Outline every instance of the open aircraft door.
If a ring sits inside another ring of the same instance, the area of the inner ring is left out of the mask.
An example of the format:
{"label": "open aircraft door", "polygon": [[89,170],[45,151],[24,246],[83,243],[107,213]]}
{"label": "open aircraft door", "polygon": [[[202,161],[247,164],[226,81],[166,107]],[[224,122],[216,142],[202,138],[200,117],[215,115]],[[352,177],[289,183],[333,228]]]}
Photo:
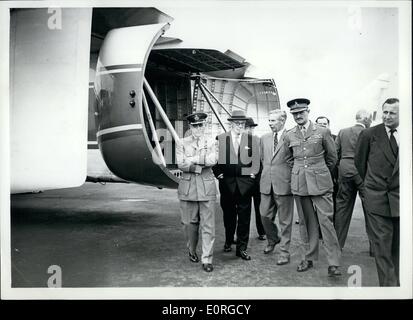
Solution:
{"label": "open aircraft door", "polygon": [[176,188],[181,173],[175,162],[175,149],[181,138],[189,133],[185,117],[193,112],[200,111],[208,113],[207,133],[212,137],[227,130],[227,118],[234,109],[241,109],[267,129],[268,110],[280,108],[277,90],[272,79],[234,79],[213,77],[207,73],[219,71],[233,76],[235,70],[243,70],[247,65],[218,50],[195,48],[167,48],[155,45],[156,41],[168,27],[168,23],[141,26],[114,29],[108,33],[101,47],[97,64],[94,88],[97,99],[96,107],[97,141],[103,158],[109,169],[118,177],[125,180],[160,187]]}
{"label": "open aircraft door", "polygon": [[148,136],[144,122],[143,90],[145,69],[149,54],[155,42],[170,25],[166,23],[156,24],[116,29],[111,30],[106,37],[100,51],[96,69],[95,88],[97,99],[97,137],[100,150],[109,169],[119,177],[126,180],[163,187],[177,187],[177,178],[163,165],[157,165],[157,156],[148,140]]}

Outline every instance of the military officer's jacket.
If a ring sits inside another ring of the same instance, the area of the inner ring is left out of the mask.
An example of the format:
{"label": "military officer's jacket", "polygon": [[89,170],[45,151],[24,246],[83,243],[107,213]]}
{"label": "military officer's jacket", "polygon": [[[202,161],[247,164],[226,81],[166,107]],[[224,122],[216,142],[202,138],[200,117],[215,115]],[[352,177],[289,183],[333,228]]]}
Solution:
{"label": "military officer's jacket", "polygon": [[294,160],[291,176],[291,190],[294,195],[306,196],[311,195],[322,195],[333,190],[333,183],[331,175],[337,161],[337,155],[334,141],[332,137],[329,129],[324,128],[314,125],[311,121],[304,137],[298,125],[286,133],[284,140],[286,151],[292,155]]}
{"label": "military officer's jacket", "polygon": [[178,191],[178,197],[180,200],[193,201],[206,201],[216,199],[217,192],[216,187],[215,178],[213,173],[211,167],[217,163],[217,148],[215,140],[205,137],[201,137],[198,142],[191,134],[190,136],[183,138],[177,146],[176,153],[178,168],[183,171],[179,184]]}

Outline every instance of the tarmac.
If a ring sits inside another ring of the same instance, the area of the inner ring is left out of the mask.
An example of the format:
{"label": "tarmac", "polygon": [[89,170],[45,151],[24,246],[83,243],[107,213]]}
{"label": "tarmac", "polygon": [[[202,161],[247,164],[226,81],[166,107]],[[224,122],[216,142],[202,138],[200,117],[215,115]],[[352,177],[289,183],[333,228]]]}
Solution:
{"label": "tarmac", "polygon": [[[327,263],[324,250],[321,243],[319,260],[315,262],[314,268],[302,273],[297,273],[296,268],[301,259],[301,254],[298,224],[294,223],[291,246],[291,263],[277,267],[278,248],[270,254],[262,253],[267,241],[258,240],[254,216],[252,212],[249,247],[248,251],[253,260],[245,261],[235,256],[235,245],[232,252],[223,252],[224,240],[224,229],[221,208],[217,199],[216,224],[216,236],[214,254],[214,272],[208,273],[202,270],[201,263],[190,263],[188,256],[181,223],[176,190],[162,189],[134,184],[110,183],[106,184],[86,183],[82,187],[49,191],[33,194],[20,194],[11,196],[12,287],[21,288],[46,287],[49,277],[48,268],[52,265],[58,265],[62,271],[62,287],[72,288],[109,287],[347,287],[353,266],[360,266],[362,273],[362,287],[379,286],[374,258],[369,256],[368,243],[360,201],[357,200],[345,248],[342,253],[341,278],[329,278],[327,274]],[[200,255],[200,243],[197,251]]]}

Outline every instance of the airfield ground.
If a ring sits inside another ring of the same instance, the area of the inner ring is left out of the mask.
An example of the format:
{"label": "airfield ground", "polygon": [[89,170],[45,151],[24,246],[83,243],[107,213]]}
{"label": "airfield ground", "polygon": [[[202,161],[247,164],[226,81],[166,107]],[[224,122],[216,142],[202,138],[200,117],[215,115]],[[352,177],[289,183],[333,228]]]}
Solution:
{"label": "airfield ground", "polygon": [[276,266],[278,250],[268,255],[262,254],[266,241],[258,241],[253,213],[248,251],[252,257],[252,261],[244,261],[235,256],[235,251],[228,253],[223,252],[224,230],[221,210],[217,201],[215,250],[214,255],[214,270],[211,274],[203,271],[200,264],[191,263],[188,258],[180,220],[179,205],[175,190],[154,188],[133,184],[102,184],[86,183],[81,187],[31,194],[12,195],[11,202],[12,287],[47,287],[47,281],[50,276],[47,272],[49,265],[59,265],[62,270],[62,286],[75,288],[96,287],[314,287],[346,287],[350,276],[347,269],[352,265],[361,266],[363,286],[378,286],[378,280],[374,259],[368,255],[368,243],[360,201],[357,200],[347,242],[342,255],[342,277],[338,279],[327,278],[327,263],[324,250],[320,247],[320,258],[313,269],[303,273],[295,272],[300,259],[298,224],[293,224],[291,264],[283,266]]}

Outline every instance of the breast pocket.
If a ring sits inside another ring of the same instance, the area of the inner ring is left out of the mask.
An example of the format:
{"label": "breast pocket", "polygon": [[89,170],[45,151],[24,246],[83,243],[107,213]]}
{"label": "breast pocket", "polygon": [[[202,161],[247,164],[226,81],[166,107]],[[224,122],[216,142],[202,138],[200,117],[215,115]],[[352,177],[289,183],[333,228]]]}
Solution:
{"label": "breast pocket", "polygon": [[323,149],[322,144],[322,138],[316,137],[312,137],[312,138],[308,140],[309,147],[316,153],[320,153],[322,150]]}
{"label": "breast pocket", "polygon": [[300,146],[300,142],[298,141],[292,141],[289,143],[289,147],[291,148]]}
{"label": "breast pocket", "polygon": [[181,180],[179,182],[178,191],[178,195],[188,195],[190,187],[190,176],[182,176]]}

